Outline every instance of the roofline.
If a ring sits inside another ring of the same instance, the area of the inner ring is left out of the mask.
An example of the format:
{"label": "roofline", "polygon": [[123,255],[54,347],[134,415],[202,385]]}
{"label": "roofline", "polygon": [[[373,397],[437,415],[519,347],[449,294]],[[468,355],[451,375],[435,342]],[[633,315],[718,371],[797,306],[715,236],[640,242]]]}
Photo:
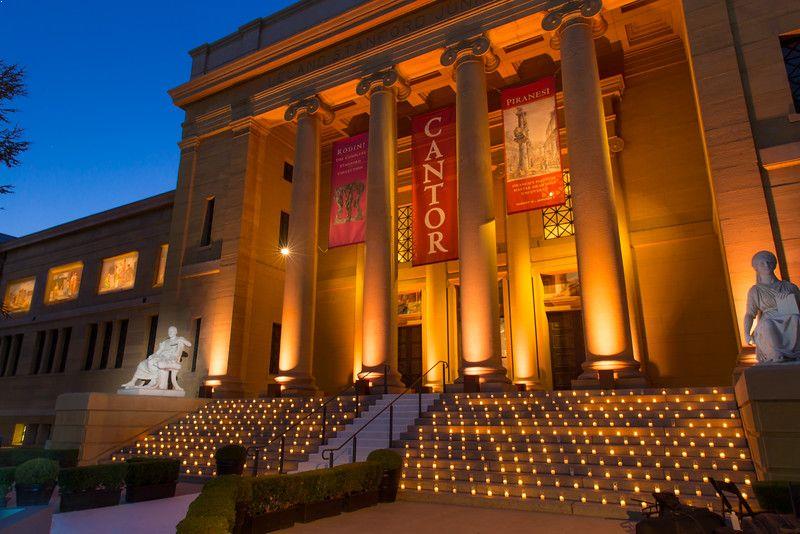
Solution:
{"label": "roofline", "polygon": [[81,218],[11,240],[0,244],[0,253],[28,246],[85,230],[117,220],[129,218],[150,211],[161,209],[172,205],[174,201],[175,189],[166,192],[104,211]]}

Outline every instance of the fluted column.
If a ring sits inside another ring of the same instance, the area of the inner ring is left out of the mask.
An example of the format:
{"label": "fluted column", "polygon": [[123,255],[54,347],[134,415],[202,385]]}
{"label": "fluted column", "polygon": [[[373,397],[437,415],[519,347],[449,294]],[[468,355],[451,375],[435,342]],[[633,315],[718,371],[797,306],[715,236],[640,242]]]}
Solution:
{"label": "fluted column", "polygon": [[587,350],[587,360],[578,382],[582,387],[597,379],[597,370],[613,370],[620,383],[632,384],[641,378],[639,367],[632,354],[626,291],[613,186],[613,177],[594,40],[604,29],[602,19],[592,18],[601,11],[601,0],[573,0],[547,15],[542,23],[545,30],[556,30],[553,42],[561,51],[561,65],[576,241],[577,262],[581,286],[582,309]]}
{"label": "fluted column", "polygon": [[361,374],[369,373],[369,381],[376,385],[383,384],[384,367],[388,364],[388,374],[386,380],[390,388],[399,388],[402,384],[397,369],[397,263],[396,240],[396,185],[397,161],[396,124],[397,120],[396,101],[408,97],[409,88],[393,67],[363,78],[357,86],[357,94],[370,97],[370,111],[368,145],[366,230],[365,242],[362,367]]}
{"label": "fluted column", "polygon": [[501,358],[497,264],[496,229],[489,132],[486,75],[497,67],[498,59],[484,35],[446,47],[441,59],[443,66],[454,66],[457,89],[456,103],[459,213],[460,303],[463,369],[464,375],[479,375],[482,389],[505,389],[509,383]]}
{"label": "fluted column", "polygon": [[295,155],[288,239],[282,318],[278,383],[282,384],[285,394],[307,395],[317,391],[312,374],[316,292],[318,211],[320,170],[320,132],[322,124],[329,124],[334,116],[318,97],[312,97],[292,104],[284,115],[287,121],[297,120]]}

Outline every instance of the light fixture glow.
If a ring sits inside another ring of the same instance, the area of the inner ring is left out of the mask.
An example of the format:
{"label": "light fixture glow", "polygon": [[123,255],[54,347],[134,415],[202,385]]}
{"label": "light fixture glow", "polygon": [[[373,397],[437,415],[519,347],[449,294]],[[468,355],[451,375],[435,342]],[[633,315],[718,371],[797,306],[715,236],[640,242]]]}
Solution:
{"label": "light fixture glow", "polygon": [[286,256],[290,255],[290,251],[288,247],[284,246],[285,247],[281,247],[280,251],[281,255]]}

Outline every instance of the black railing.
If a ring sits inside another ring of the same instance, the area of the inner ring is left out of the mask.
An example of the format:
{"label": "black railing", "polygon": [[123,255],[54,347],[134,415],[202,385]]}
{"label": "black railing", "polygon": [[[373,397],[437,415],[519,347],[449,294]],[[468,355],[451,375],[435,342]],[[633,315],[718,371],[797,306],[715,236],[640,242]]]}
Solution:
{"label": "black railing", "polygon": [[[359,393],[354,384],[350,384],[338,393],[329,397],[325,402],[316,407],[305,416],[284,429],[279,435],[273,437],[269,442],[264,445],[252,445],[247,448],[248,455],[252,452],[254,456],[252,468],[252,475],[256,476],[258,473],[260,452],[279,440],[280,440],[279,456],[279,474],[284,474],[285,455],[286,435],[320,410],[322,408],[321,439],[321,443],[324,443],[326,439],[326,430],[327,408],[328,404],[334,400],[344,396],[347,391],[353,388],[355,397],[354,420],[358,417],[360,404]],[[371,374],[374,370],[366,374]]]}
{"label": "black railing", "polygon": [[[393,440],[394,405],[397,401],[416,387],[418,398],[418,416],[422,417],[422,381],[428,374],[440,365],[442,365],[442,390],[445,391],[446,383],[446,376],[445,371],[449,372],[449,364],[445,361],[441,360],[436,362],[433,366],[420,376],[410,385],[362,426],[357,430],[346,440],[336,448],[324,449],[321,453],[323,460],[328,460],[330,468],[334,466],[335,453],[343,448],[352,441],[352,448],[351,461],[355,463],[357,456],[357,444],[358,434],[368,427],[370,424],[388,409],[389,413],[388,440],[388,448],[391,448]],[[384,391],[388,392],[386,385],[386,372],[384,375]]]}

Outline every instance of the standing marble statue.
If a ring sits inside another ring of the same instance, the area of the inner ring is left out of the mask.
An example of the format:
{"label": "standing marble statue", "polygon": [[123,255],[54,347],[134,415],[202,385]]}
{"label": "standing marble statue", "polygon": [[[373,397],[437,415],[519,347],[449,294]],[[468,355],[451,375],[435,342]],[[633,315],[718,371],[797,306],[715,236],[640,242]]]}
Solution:
{"label": "standing marble statue", "polygon": [[177,391],[184,391],[177,383],[177,375],[181,368],[181,357],[185,348],[193,346],[185,338],[178,336],[176,327],[170,326],[168,330],[168,338],[160,342],[158,349],[145,360],[139,363],[132,379],[121,387],[125,389],[135,388],[165,390],[169,390],[170,376],[173,389]]}
{"label": "standing marble statue", "polygon": [[[800,291],[796,285],[788,281],[779,280],[774,273],[778,263],[775,255],[767,251],[760,251],[753,256],[752,265],[756,272],[756,284],[749,289],[747,299],[747,309],[744,320],[744,326],[747,342],[751,345],[755,345],[757,360],[761,363],[773,363],[800,359]],[[755,329],[752,325],[757,318]]]}

